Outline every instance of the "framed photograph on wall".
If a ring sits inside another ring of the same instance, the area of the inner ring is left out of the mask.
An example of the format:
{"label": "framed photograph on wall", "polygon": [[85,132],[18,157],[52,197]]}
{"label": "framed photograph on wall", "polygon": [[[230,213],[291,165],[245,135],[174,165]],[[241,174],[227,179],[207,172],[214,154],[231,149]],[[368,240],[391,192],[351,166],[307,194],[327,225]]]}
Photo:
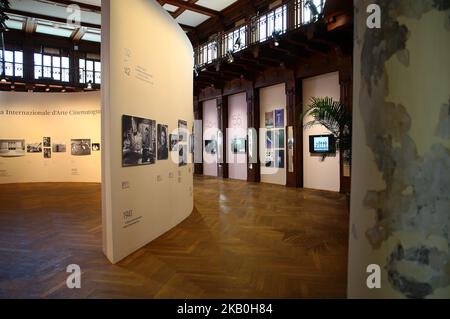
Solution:
{"label": "framed photograph on wall", "polygon": [[246,154],[246,139],[242,138],[236,138],[232,140],[231,145],[231,149],[233,154]]}
{"label": "framed photograph on wall", "polygon": [[99,143],[93,143],[92,146],[92,151],[97,152],[101,150],[101,144]]}
{"label": "framed photograph on wall", "polygon": [[168,153],[169,149],[168,142],[168,125],[158,124],[157,129],[158,150],[157,155],[157,159],[160,160],[167,160],[168,158]]}
{"label": "framed photograph on wall", "polygon": [[177,134],[170,134],[170,151],[178,151],[178,148],[179,138]]}
{"label": "framed photograph on wall", "polygon": [[0,157],[20,157],[25,156],[25,140],[19,139],[20,140],[10,139],[3,139],[1,140],[0,141]]}
{"label": "framed photograph on wall", "polygon": [[207,154],[216,155],[217,153],[217,141],[215,140],[205,140],[205,151]]}
{"label": "framed photograph on wall", "polygon": [[43,147],[51,147],[51,137],[43,137]]}
{"label": "framed photograph on wall", "polygon": [[27,153],[42,153],[43,149],[43,144],[41,143],[30,143],[32,144],[27,144]]}
{"label": "framed photograph on wall", "polygon": [[178,132],[179,142],[182,143],[188,143],[188,134],[187,121],[181,120],[179,120],[178,123]]}
{"label": "framed photograph on wall", "polygon": [[278,150],[276,151],[275,152],[275,161],[274,166],[277,168],[284,168],[285,166],[285,151],[283,150]]}
{"label": "framed photograph on wall", "polygon": [[283,128],[285,127],[284,120],[284,109],[279,109],[275,110],[275,127],[278,128]]}
{"label": "framed photograph on wall", "polygon": [[270,167],[274,167],[275,161],[274,155],[274,151],[272,150],[267,150],[265,156],[265,167],[269,168]]}
{"label": "framed photograph on wall", "polygon": [[179,165],[180,167],[185,166],[187,165],[188,155],[188,146],[184,144],[179,144]]}
{"label": "framed photograph on wall", "polygon": [[122,166],[125,167],[155,164],[156,160],[156,121],[128,115],[122,115]]}
{"label": "framed photograph on wall", "polygon": [[271,112],[265,112],[265,127],[268,128],[273,128],[274,126],[274,113],[273,111]]}
{"label": "framed photograph on wall", "polygon": [[53,153],[65,153],[66,151],[66,144],[53,144],[52,149]]}
{"label": "framed photograph on wall", "polygon": [[285,130],[283,129],[278,129],[274,131],[274,136],[275,148],[279,148],[281,149],[285,148]]}
{"label": "framed photograph on wall", "polygon": [[267,131],[266,132],[266,148],[268,149],[272,149],[274,146],[274,136],[273,131],[269,130]]}
{"label": "framed photograph on wall", "polygon": [[72,139],[71,142],[71,155],[74,156],[87,156],[91,155],[91,140],[89,139]]}
{"label": "framed photograph on wall", "polygon": [[52,155],[52,149],[50,148],[44,148],[44,159],[51,159]]}

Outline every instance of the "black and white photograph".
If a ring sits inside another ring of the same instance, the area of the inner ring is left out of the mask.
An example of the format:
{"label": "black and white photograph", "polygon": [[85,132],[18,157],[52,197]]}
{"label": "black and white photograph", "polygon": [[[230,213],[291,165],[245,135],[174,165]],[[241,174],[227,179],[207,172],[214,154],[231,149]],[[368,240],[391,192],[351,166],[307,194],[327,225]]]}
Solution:
{"label": "black and white photograph", "polygon": [[215,155],[217,152],[217,141],[215,140],[205,140],[205,152],[208,154]]}
{"label": "black and white photograph", "polygon": [[178,132],[179,142],[182,143],[187,143],[188,141],[188,134],[187,121],[181,120],[179,120],[178,123]]}
{"label": "black and white photograph", "polygon": [[11,140],[3,139],[1,140],[0,141],[0,157],[18,157],[25,156],[25,140]]}
{"label": "black and white photograph", "polygon": [[274,167],[275,165],[274,152],[271,150],[267,150],[265,156],[265,167],[269,168],[270,167]]}
{"label": "black and white photograph", "polygon": [[188,155],[188,146],[186,145],[179,144],[179,165],[180,167],[185,166],[189,163],[187,163]]}
{"label": "black and white photograph", "polygon": [[160,160],[167,160],[168,158],[168,125],[158,124],[157,129],[158,150],[157,155],[157,159]]}
{"label": "black and white photograph", "polygon": [[43,137],[43,147],[51,147],[51,137]]}
{"label": "black and white photograph", "polygon": [[100,143],[93,143],[92,146],[92,151],[93,151],[97,152],[101,150]]}
{"label": "black and white photograph", "polygon": [[89,139],[72,139],[71,142],[71,155],[74,156],[86,156],[91,155],[91,140]]}
{"label": "black and white photograph", "polygon": [[245,154],[246,152],[246,139],[242,138],[234,138],[231,143],[231,149],[233,154]]}
{"label": "black and white photograph", "polygon": [[127,115],[123,115],[122,120],[122,166],[126,167],[129,166],[134,166],[155,164],[156,160],[156,122],[153,120],[136,117]]}
{"label": "black and white photograph", "polygon": [[178,147],[179,139],[178,135],[174,134],[170,134],[170,151],[178,151]]}
{"label": "black and white photograph", "polygon": [[27,153],[42,153],[43,149],[43,144],[41,143],[29,143],[31,144],[27,144]]}
{"label": "black and white photograph", "polygon": [[285,154],[284,150],[279,150],[275,152],[275,163],[274,163],[276,168],[284,168],[285,166]]}
{"label": "black and white photograph", "polygon": [[44,159],[51,159],[52,155],[52,149],[50,148],[44,148]]}
{"label": "black and white photograph", "polygon": [[65,153],[66,151],[66,144],[53,144],[52,149],[53,153]]}

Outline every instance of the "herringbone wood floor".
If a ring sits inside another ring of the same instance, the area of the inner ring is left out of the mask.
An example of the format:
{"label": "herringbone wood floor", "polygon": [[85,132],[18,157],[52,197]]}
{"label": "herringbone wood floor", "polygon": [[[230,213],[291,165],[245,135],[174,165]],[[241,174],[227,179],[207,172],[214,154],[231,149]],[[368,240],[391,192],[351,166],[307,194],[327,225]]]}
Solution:
{"label": "herringbone wood floor", "polygon": [[[180,225],[116,265],[111,265],[103,255],[101,248],[101,205],[100,186],[96,184],[50,184],[0,185],[0,297],[5,298],[327,298],[346,297],[348,222],[345,197],[338,194],[316,191],[292,189],[277,186],[202,178],[195,178],[195,212]],[[81,290],[66,289],[66,267],[70,264],[79,264],[83,272]]]}

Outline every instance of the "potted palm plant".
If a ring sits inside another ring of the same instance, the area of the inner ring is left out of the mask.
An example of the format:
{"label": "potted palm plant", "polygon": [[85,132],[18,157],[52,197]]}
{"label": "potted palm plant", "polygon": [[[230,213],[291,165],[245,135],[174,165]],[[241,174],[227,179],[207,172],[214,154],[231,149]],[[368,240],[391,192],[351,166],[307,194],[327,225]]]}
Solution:
{"label": "potted palm plant", "polygon": [[9,0],[0,0],[0,33],[2,33],[7,30],[6,21],[9,19],[6,13],[6,9],[7,11],[10,7]]}
{"label": "potted palm plant", "polygon": [[[336,140],[336,147],[343,157],[344,161],[351,169],[352,151],[352,114],[351,110],[339,101],[336,101],[329,97],[320,98],[314,97],[311,101],[303,115],[303,118],[308,120],[304,125],[305,130],[306,129],[316,125],[322,125],[332,133]],[[349,199],[350,194],[347,194],[347,198]]]}

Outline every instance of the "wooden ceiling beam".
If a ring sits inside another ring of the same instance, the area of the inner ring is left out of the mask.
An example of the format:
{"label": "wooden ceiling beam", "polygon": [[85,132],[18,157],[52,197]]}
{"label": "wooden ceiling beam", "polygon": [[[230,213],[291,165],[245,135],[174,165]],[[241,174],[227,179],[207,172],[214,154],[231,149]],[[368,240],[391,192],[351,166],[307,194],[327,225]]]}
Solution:
{"label": "wooden ceiling beam", "polygon": [[26,33],[31,34],[35,32],[37,24],[36,25],[36,20],[33,18],[27,17],[24,24],[24,30]]}
{"label": "wooden ceiling beam", "polygon": [[87,29],[83,27],[81,27],[77,29],[72,33],[71,39],[73,42],[77,42],[81,40],[86,33]]}
{"label": "wooden ceiling beam", "polygon": [[198,5],[194,3],[190,3],[189,1],[175,0],[165,0],[165,3],[173,5],[178,7],[181,8],[199,13],[215,18],[219,18],[220,16],[220,12]]}
{"label": "wooden ceiling beam", "polygon": [[[172,12],[172,16],[176,19],[179,16],[184,12],[185,12],[186,9],[178,7],[180,8],[178,9],[173,13]],[[196,4],[199,0],[189,0],[187,1],[191,4]]]}
{"label": "wooden ceiling beam", "polygon": [[[45,20],[59,23],[64,24],[68,23],[66,19],[54,17],[42,14],[32,13],[24,11],[13,9],[8,9],[4,12],[11,14],[38,19]],[[85,27],[99,29],[101,29],[101,25],[83,22],[80,22],[80,26]]]}
{"label": "wooden ceiling beam", "polygon": [[190,32],[194,32],[194,33],[196,32],[196,28],[191,26],[186,25],[179,23],[180,27],[184,30]]}

